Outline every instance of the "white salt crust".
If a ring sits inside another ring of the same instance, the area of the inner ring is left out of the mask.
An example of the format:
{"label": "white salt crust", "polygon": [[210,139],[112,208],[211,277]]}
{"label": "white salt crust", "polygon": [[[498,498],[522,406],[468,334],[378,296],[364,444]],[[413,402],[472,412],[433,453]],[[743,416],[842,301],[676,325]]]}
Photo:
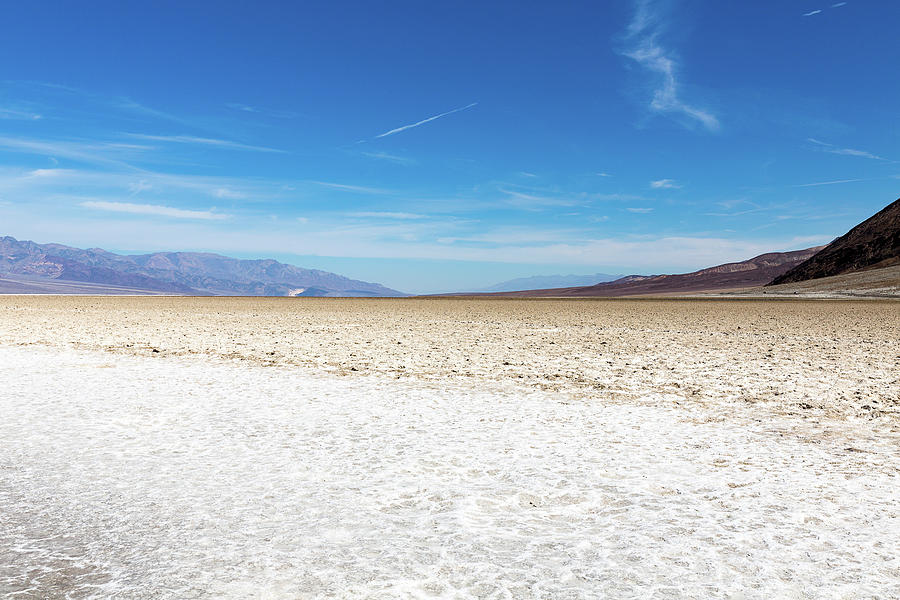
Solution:
{"label": "white salt crust", "polygon": [[900,598],[900,505],[900,446],[896,432],[875,433],[865,422],[849,419],[825,427],[796,417],[761,415],[759,406],[730,404],[726,416],[701,406],[681,407],[661,396],[644,403],[612,404],[497,383],[482,389],[449,378],[443,385],[378,377],[339,377],[296,368],[270,368],[202,359],[130,357],[96,352],[0,347],[0,597],[25,598]]}

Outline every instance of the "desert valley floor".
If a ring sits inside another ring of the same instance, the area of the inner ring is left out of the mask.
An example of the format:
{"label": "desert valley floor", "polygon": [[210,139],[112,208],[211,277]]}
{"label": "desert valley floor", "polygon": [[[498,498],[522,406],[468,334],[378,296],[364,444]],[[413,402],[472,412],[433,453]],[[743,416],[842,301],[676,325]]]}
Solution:
{"label": "desert valley floor", "polygon": [[476,598],[900,598],[900,506],[900,301],[698,300],[305,299],[0,296],[0,595],[16,598],[411,597]]}

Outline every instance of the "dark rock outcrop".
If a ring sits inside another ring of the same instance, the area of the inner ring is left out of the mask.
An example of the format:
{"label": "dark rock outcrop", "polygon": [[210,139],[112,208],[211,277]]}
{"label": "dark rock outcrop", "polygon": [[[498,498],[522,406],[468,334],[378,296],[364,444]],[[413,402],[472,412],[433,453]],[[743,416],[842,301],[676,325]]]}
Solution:
{"label": "dark rock outcrop", "polygon": [[858,271],[900,264],[900,198],[868,219],[853,228],[849,232],[833,241],[812,257],[771,281],[770,285],[793,283]]}

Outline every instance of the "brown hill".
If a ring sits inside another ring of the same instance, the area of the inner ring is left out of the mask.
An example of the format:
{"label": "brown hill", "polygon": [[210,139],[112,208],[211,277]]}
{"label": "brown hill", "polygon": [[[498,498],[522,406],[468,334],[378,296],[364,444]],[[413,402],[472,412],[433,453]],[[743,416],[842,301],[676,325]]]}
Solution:
{"label": "brown hill", "polygon": [[738,289],[763,285],[812,256],[823,247],[819,246],[798,251],[763,254],[745,261],[719,265],[690,273],[648,276],[628,276],[612,282],[596,284],[592,286],[511,292],[496,295],[530,297],[606,297],[678,294]]}
{"label": "brown hill", "polygon": [[900,264],[900,198],[868,219],[853,228],[849,232],[835,240],[808,260],[796,266],[772,281],[769,285],[792,283],[858,271]]}
{"label": "brown hill", "polygon": [[762,294],[769,297],[774,296],[837,298],[849,297],[894,298],[900,297],[900,263],[892,266],[860,270],[838,275],[744,290],[736,292],[737,295],[752,296],[758,297]]}

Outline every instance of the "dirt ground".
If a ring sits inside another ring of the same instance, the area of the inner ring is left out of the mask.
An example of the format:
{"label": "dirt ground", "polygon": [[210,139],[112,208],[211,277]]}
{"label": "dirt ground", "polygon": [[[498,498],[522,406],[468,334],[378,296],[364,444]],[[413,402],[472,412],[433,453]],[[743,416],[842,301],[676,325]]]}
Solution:
{"label": "dirt ground", "polygon": [[577,300],[483,299],[354,299],[0,296],[0,344],[98,349],[143,356],[202,355],[261,364],[305,366],[345,375],[374,374],[428,379],[457,378],[470,381],[504,381],[608,401],[629,401],[650,397],[672,403],[765,403],[767,410],[821,417],[869,417],[894,421],[900,417],[900,301],[654,299],[650,300],[581,299]]}

